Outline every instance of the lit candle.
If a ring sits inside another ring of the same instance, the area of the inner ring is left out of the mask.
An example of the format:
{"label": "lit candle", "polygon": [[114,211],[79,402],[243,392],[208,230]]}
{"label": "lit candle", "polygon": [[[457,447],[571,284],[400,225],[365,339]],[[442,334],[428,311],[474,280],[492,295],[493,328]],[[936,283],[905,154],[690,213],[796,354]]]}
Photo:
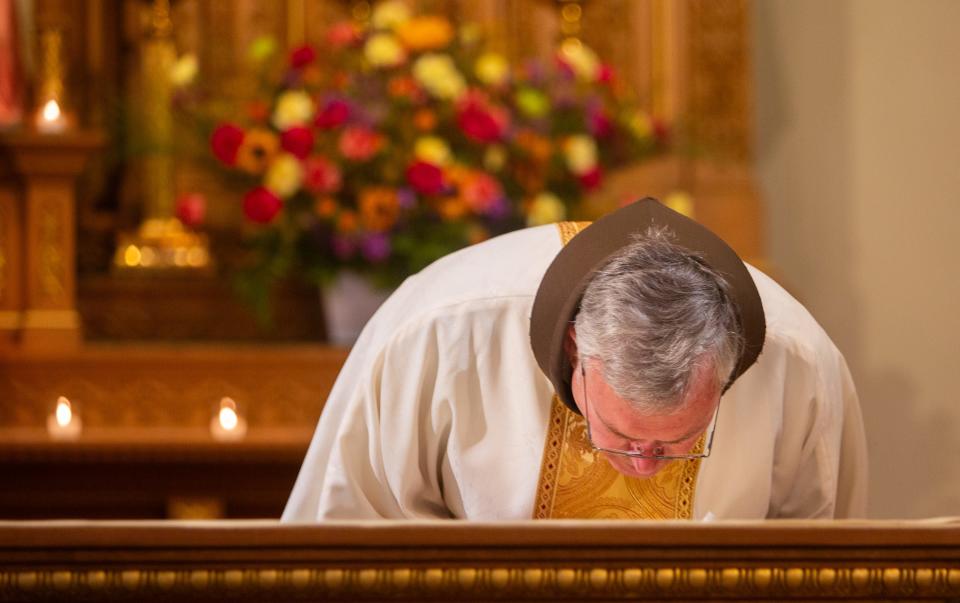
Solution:
{"label": "lit candle", "polygon": [[80,418],[76,413],[71,403],[66,397],[60,396],[57,400],[53,412],[47,417],[47,430],[51,438],[58,439],[76,439],[80,435],[82,427],[82,422]]}
{"label": "lit candle", "polygon": [[242,439],[245,435],[247,428],[246,420],[241,415],[234,400],[228,397],[223,397],[220,402],[217,410],[211,420],[210,427],[211,433],[215,439],[222,441],[234,441]]}
{"label": "lit candle", "polygon": [[56,99],[48,99],[38,113],[36,121],[36,126],[39,131],[45,133],[59,133],[64,131],[67,126],[67,120],[60,107]]}

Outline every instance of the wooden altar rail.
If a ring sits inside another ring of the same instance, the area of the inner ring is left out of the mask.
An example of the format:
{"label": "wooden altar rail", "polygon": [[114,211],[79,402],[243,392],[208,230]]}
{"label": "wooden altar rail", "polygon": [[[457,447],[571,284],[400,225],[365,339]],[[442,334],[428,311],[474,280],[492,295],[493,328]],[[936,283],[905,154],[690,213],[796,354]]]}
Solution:
{"label": "wooden altar rail", "polygon": [[680,522],[573,522],[561,521],[493,523],[423,522],[330,523],[322,525],[282,525],[266,522],[0,522],[0,599],[7,601],[157,601],[466,600],[515,600],[734,599],[743,600],[828,599],[960,599],[960,521],[931,522],[717,522],[708,524]]}

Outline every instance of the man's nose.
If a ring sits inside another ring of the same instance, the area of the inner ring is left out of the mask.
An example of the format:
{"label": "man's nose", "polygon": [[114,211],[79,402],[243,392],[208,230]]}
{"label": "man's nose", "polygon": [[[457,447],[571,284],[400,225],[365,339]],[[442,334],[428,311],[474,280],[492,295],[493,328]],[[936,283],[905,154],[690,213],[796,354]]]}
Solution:
{"label": "man's nose", "polygon": [[631,457],[632,464],[635,471],[640,474],[651,474],[657,471],[660,460],[652,458],[636,457]]}

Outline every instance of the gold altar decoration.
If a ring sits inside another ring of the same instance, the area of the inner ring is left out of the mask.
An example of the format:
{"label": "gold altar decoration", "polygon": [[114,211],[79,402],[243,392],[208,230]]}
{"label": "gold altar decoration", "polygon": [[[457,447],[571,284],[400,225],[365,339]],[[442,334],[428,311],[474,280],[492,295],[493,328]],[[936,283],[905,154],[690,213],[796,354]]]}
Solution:
{"label": "gold altar decoration", "polygon": [[176,179],[176,163],[173,153],[174,143],[173,92],[170,74],[176,60],[170,0],[152,0],[147,31],[142,43],[139,91],[140,118],[136,126],[141,129],[147,151],[139,166],[142,173],[141,187],[142,209],[146,217],[135,231],[118,233],[113,263],[114,270],[121,273],[149,270],[212,272],[213,265],[207,235],[187,230],[173,213]]}

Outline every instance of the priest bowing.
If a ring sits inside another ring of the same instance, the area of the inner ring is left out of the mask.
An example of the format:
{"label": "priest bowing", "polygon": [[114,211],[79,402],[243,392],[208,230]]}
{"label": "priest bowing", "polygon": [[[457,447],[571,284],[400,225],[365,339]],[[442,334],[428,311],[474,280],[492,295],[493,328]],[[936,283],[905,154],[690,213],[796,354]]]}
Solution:
{"label": "priest bowing", "polygon": [[678,519],[837,518],[863,515],[866,495],[866,452],[860,407],[844,358],[808,311],[768,277],[742,261],[728,245],[704,227],[648,198],[607,215],[591,225],[569,222],[516,231],[447,256],[410,278],[386,301],[361,334],[332,389],[283,516],[285,522],[378,518],[505,520],[555,518]]}

